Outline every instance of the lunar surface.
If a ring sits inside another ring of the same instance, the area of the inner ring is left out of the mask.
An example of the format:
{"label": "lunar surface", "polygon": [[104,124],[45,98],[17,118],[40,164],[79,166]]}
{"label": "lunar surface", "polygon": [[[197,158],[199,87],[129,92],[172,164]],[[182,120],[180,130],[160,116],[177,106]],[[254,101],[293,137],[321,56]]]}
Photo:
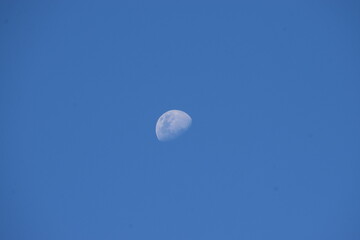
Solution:
{"label": "lunar surface", "polygon": [[191,117],[186,113],[182,111],[178,110],[170,110],[161,115],[157,122],[156,127],[156,134],[159,141],[167,141],[172,140],[178,137],[184,133],[191,125],[192,121]]}

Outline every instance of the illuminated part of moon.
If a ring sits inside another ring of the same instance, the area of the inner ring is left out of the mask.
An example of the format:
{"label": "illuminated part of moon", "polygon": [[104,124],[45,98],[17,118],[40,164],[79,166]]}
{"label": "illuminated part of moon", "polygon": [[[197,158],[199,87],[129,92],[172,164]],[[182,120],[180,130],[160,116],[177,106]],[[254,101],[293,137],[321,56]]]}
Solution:
{"label": "illuminated part of moon", "polygon": [[156,127],[156,134],[159,141],[167,141],[172,140],[178,137],[182,134],[191,126],[192,120],[190,116],[186,113],[182,111],[178,110],[170,110],[161,115],[157,122]]}

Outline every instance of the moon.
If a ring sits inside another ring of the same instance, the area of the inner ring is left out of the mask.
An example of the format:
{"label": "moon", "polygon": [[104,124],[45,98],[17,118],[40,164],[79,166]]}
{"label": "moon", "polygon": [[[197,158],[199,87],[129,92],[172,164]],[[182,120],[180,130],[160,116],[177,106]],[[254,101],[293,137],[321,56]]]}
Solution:
{"label": "moon", "polygon": [[167,141],[172,140],[178,137],[184,133],[190,127],[192,122],[192,118],[186,113],[180,110],[170,110],[161,115],[156,124],[156,135],[159,141]]}

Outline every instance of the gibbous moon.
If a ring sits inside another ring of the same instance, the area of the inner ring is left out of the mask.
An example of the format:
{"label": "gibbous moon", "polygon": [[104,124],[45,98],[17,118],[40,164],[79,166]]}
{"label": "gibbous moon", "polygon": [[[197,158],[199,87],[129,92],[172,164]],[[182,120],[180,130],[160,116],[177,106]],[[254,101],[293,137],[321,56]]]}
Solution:
{"label": "gibbous moon", "polygon": [[159,141],[167,141],[172,140],[178,137],[182,134],[191,126],[192,120],[190,116],[186,113],[182,111],[178,110],[170,110],[161,115],[157,122],[156,127],[156,134]]}

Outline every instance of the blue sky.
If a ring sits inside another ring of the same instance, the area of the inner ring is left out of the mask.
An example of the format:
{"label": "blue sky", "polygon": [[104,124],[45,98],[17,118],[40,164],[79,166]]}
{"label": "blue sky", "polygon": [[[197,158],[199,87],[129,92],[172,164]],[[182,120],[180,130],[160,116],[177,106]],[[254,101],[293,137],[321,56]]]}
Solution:
{"label": "blue sky", "polygon": [[[360,106],[360,5],[358,1],[75,1],[1,1],[0,9],[0,238],[8,240],[113,239],[139,240],[146,239],[169,240],[228,239],[356,240],[360,238]],[[169,109],[180,109],[191,115],[194,124],[186,134],[171,142],[158,142],[155,133],[156,119]]]}

